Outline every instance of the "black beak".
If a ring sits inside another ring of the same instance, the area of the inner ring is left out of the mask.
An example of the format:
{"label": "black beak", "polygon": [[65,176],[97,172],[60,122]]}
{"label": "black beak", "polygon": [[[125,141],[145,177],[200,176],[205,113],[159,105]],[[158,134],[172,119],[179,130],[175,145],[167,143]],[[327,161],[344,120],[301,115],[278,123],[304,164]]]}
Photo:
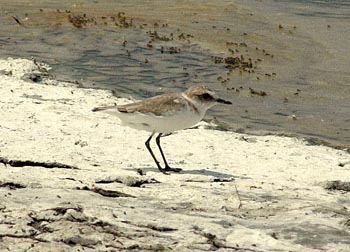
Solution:
{"label": "black beak", "polygon": [[218,98],[217,97],[216,102],[224,104],[232,104],[232,102],[224,100],[225,99]]}

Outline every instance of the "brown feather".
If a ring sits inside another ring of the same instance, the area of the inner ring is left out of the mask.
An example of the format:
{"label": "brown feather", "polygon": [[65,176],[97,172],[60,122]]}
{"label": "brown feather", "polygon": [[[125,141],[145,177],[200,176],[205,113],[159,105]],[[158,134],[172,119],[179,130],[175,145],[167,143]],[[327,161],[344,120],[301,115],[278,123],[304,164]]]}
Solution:
{"label": "brown feather", "polygon": [[186,105],[181,102],[185,99],[181,96],[181,93],[175,93],[173,94],[161,95],[149,98],[146,99],[141,101],[129,104],[117,106],[118,111],[125,113],[132,113],[136,112],[143,113],[151,113],[158,116],[162,115],[162,114],[166,108],[172,111],[180,109],[182,107],[186,107],[184,106]]}
{"label": "brown feather", "polygon": [[[153,114],[157,116],[161,116],[166,111],[176,111],[180,110],[188,105],[192,109],[197,113],[199,113],[198,108],[191,101],[191,99],[197,98],[205,92],[210,91],[207,86],[202,85],[198,86],[191,87],[183,93],[179,93],[165,94],[156,96],[140,101],[123,105],[108,106],[95,108],[91,111],[101,111],[111,109],[116,109],[122,113],[132,113],[137,112],[146,114],[149,113]],[[182,95],[184,93],[185,97]]]}

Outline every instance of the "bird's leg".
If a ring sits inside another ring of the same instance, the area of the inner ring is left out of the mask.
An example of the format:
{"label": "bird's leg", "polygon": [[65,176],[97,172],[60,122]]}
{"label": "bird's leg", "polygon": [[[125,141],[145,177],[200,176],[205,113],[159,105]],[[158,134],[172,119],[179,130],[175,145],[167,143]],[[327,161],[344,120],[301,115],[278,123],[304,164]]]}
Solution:
{"label": "bird's leg", "polygon": [[161,170],[166,171],[180,172],[183,169],[179,168],[171,168],[168,164],[165,158],[165,156],[162,150],[160,143],[160,138],[162,135],[162,133],[160,133],[156,138],[156,142],[160,151],[161,154],[164,162],[165,164],[165,168]]}
{"label": "bird's leg", "polygon": [[153,132],[150,137],[149,137],[145,143],[146,146],[151,155],[155,162],[159,170],[164,173],[164,172],[161,166],[160,165],[159,161],[157,160],[151,148],[150,147],[150,141],[154,135],[156,133],[154,132]]}

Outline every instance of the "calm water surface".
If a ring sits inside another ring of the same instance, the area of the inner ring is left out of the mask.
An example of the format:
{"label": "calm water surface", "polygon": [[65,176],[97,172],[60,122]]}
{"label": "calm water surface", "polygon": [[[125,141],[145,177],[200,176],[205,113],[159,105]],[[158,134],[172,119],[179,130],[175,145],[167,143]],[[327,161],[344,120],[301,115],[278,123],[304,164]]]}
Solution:
{"label": "calm water surface", "polygon": [[[315,138],[337,145],[350,146],[350,42],[350,31],[348,27],[350,16],[350,1],[286,1],[280,0],[244,1],[196,2],[168,5],[155,1],[151,5],[142,1],[135,2],[135,6],[107,1],[88,1],[84,2],[64,1],[57,3],[50,1],[2,1],[0,5],[1,16],[0,39],[0,57],[34,57],[53,66],[52,74],[59,80],[77,80],[85,86],[114,90],[117,96],[143,98],[162,93],[182,90],[194,84],[207,84],[235,103],[232,107],[215,107],[207,116],[227,123],[235,130],[259,133],[283,133]],[[255,64],[254,73],[236,70],[229,72],[225,64],[216,64],[212,56],[251,58]],[[77,16],[88,23],[80,28],[69,22],[68,15]],[[120,21],[124,16],[131,27],[121,27]],[[251,90],[266,92],[266,96],[253,95]],[[151,32],[157,31],[159,36],[152,42]],[[19,25],[13,17],[17,18]]]}

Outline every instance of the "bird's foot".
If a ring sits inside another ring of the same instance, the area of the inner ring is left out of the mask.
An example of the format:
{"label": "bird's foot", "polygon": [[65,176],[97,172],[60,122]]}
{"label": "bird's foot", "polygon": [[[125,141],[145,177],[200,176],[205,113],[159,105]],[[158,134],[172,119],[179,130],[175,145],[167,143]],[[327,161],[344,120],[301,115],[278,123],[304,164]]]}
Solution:
{"label": "bird's foot", "polygon": [[183,170],[180,168],[172,168],[168,166],[166,166],[163,170],[163,171],[168,172],[179,172]]}
{"label": "bird's foot", "polygon": [[183,170],[180,168],[172,168],[168,165],[165,166],[165,168],[162,168],[159,164],[158,162],[157,165],[157,166],[160,172],[164,173],[162,174],[170,175],[170,172],[174,172],[178,173],[179,172]]}

